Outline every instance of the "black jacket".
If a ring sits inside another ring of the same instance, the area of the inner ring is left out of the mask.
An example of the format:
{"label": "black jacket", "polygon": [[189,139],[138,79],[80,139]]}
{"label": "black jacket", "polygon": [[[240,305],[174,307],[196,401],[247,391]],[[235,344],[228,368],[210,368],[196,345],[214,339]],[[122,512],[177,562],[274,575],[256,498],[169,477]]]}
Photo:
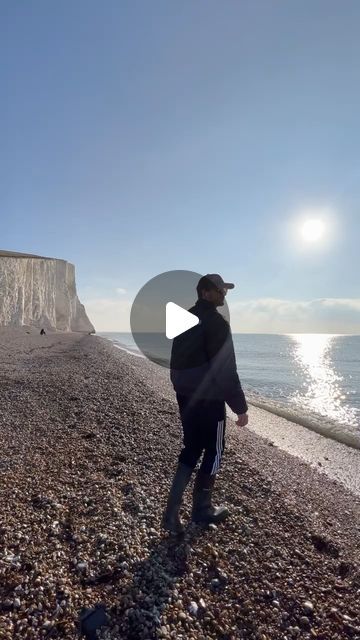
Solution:
{"label": "black jacket", "polygon": [[188,311],[199,317],[201,323],[176,337],[173,342],[170,365],[170,377],[176,392],[182,395],[190,395],[202,399],[211,399],[224,400],[237,415],[247,412],[248,408],[237,372],[232,336],[229,324],[211,302],[201,299]]}

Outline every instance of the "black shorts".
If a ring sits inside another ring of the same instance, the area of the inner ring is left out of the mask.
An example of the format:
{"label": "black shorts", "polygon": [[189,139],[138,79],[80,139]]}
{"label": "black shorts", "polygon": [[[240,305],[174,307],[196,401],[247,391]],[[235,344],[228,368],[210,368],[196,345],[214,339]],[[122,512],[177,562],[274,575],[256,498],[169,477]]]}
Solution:
{"label": "black shorts", "polygon": [[206,473],[213,475],[217,473],[219,469],[225,445],[225,435],[226,417],[225,402],[220,400],[194,400],[193,397],[176,394],[177,400],[179,407],[183,430],[184,442],[184,446],[179,456],[179,461],[194,469],[204,450],[205,453],[200,468]]}

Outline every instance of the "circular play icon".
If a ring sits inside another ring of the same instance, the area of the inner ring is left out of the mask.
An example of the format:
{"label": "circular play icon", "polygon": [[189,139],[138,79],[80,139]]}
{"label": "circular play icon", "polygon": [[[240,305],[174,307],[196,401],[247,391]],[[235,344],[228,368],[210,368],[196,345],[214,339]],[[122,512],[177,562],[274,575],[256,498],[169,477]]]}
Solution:
{"label": "circular play icon", "polygon": [[[195,345],[202,340],[201,329],[201,320],[197,314],[195,303],[198,298],[197,286],[204,280],[204,276],[195,272],[184,270],[174,270],[159,274],[147,282],[140,290],[136,296],[131,309],[130,322],[133,337],[138,347],[146,357],[156,363],[169,368],[170,364],[173,340],[183,335],[185,340],[191,339]],[[211,274],[215,277],[211,283],[214,287],[214,291],[219,291],[219,298],[216,302],[217,311],[229,322],[229,311],[224,296],[220,292],[221,288],[216,288],[218,274]],[[228,289],[234,286],[228,283]]]}

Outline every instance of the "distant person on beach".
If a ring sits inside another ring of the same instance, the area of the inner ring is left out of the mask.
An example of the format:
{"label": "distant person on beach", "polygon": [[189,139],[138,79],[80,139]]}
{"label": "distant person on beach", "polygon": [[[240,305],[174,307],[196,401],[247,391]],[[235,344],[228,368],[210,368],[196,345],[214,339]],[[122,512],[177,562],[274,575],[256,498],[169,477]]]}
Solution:
{"label": "distant person on beach", "polygon": [[46,333],[44,329],[42,328],[40,332],[40,335],[46,335]]}
{"label": "distant person on beach", "polygon": [[197,286],[198,300],[189,311],[200,319],[199,324],[176,337],[173,342],[170,366],[170,375],[177,398],[183,430],[183,438],[184,446],[178,458],[178,464],[162,519],[162,527],[174,534],[182,533],[185,529],[179,515],[184,492],[201,455],[205,452],[194,482],[192,512],[191,517],[194,522],[208,524],[222,522],[230,513],[225,506],[214,507],[211,501],[216,475],[219,469],[225,444],[226,402],[238,417],[237,425],[242,427],[248,423],[247,404],[237,372],[232,336],[229,324],[216,308],[223,305],[228,289],[234,289],[234,283],[225,283],[219,274],[208,274],[200,279]]}

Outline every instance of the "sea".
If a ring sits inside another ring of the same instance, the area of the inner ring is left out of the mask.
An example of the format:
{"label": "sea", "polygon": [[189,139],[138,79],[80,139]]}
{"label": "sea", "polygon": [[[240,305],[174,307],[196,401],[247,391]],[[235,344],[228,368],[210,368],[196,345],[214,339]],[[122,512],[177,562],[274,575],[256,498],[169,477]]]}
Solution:
{"label": "sea", "polygon": [[[239,377],[249,403],[261,408],[356,449],[360,449],[360,335],[318,334],[242,334],[232,333]],[[145,357],[138,348],[131,333],[115,333],[98,334],[110,340],[119,348],[123,349],[135,357]]]}

